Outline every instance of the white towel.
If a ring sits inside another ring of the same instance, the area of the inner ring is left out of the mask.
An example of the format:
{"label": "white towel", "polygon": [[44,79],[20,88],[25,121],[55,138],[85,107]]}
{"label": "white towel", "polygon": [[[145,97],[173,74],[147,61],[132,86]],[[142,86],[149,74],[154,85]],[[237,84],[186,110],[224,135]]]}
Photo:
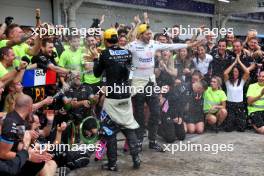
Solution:
{"label": "white towel", "polygon": [[135,129],[139,128],[139,126],[135,119],[133,115],[133,112],[131,98],[132,97],[125,99],[115,99],[105,98],[104,102],[103,109],[110,117],[115,123],[129,129]]}

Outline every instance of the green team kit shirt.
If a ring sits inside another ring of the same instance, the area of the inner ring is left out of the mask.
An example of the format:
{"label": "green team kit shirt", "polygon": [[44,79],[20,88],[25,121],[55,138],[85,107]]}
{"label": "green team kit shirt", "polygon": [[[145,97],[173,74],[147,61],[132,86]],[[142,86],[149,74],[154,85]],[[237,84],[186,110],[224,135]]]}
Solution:
{"label": "green team kit shirt", "polygon": [[13,66],[6,68],[3,66],[1,62],[0,63],[0,78],[1,78],[6,74],[15,69],[14,68]]}
{"label": "green team kit shirt", "polygon": [[[260,111],[264,111],[264,96],[262,96],[262,97],[251,105],[248,105],[248,113],[249,115],[254,112]],[[255,97],[259,96],[261,92],[264,87],[264,86],[261,86],[257,83],[253,83],[255,84],[251,84],[248,89],[247,94],[246,96],[249,97]]]}
{"label": "green team kit shirt", "polygon": [[[93,70],[94,62],[85,62],[85,63],[83,62],[84,69],[83,70],[87,72],[83,75],[83,80],[81,80],[85,83],[90,84],[95,84],[99,82],[100,82],[101,78],[100,77],[98,78],[94,76]],[[86,55],[91,55],[91,52],[90,51],[86,51]]]}
{"label": "green team kit shirt", "polygon": [[61,54],[58,65],[65,68],[73,70],[81,71],[82,70],[83,54],[82,49],[80,48],[75,51],[73,51],[69,49],[67,49]]}
{"label": "green team kit shirt", "polygon": [[63,46],[65,50],[71,49],[70,48],[70,46],[68,44],[64,44]]}
{"label": "green team kit shirt", "polygon": [[[16,57],[17,58],[13,61],[13,65],[15,66],[19,66],[20,63],[20,59],[24,56],[28,56],[27,53],[28,52],[30,47],[29,45],[25,43],[22,43],[18,45],[14,45],[12,48],[14,53]],[[6,47],[7,45],[8,40],[1,40],[0,43],[0,48]],[[29,58],[31,58],[30,56]]]}
{"label": "green team kit shirt", "polygon": [[204,96],[204,104],[203,109],[206,114],[212,107],[212,106],[216,105],[220,105],[222,101],[223,102],[227,100],[227,98],[225,92],[222,90],[216,90],[214,91],[211,87],[207,87],[209,88],[204,92],[203,98]]}
{"label": "green team kit shirt", "polygon": [[1,62],[0,63],[0,78],[1,78],[6,74],[8,73],[8,70],[3,66]]}

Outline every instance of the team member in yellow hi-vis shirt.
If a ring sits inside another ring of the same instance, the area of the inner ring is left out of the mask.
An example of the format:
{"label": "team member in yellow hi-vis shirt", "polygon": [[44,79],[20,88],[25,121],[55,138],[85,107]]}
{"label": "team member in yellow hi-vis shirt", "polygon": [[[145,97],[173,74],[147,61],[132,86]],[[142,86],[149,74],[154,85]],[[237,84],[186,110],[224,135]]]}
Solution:
{"label": "team member in yellow hi-vis shirt", "polygon": [[[70,48],[64,50],[60,57],[58,65],[64,68],[71,70],[78,71],[82,71],[82,64],[83,54],[82,49],[80,46],[80,37],[78,36],[69,36],[69,42]],[[64,87],[66,86],[66,87],[68,86],[66,82],[65,81],[64,77],[60,77],[60,79]]]}
{"label": "team member in yellow hi-vis shirt", "polygon": [[14,65],[17,66],[19,65],[21,57],[29,55],[30,56],[34,56],[38,54],[40,50],[41,44],[41,42],[39,36],[38,36],[35,38],[33,47],[31,47],[27,44],[24,42],[30,37],[26,35],[25,35],[24,31],[21,29],[19,25],[15,24],[12,24],[7,27],[6,32],[7,40],[1,40],[0,43],[0,48],[7,47],[12,47],[13,51],[15,54],[16,58],[14,61]]}
{"label": "team member in yellow hi-vis shirt", "polygon": [[84,54],[83,61],[83,68],[85,72],[83,76],[83,83],[89,86],[93,89],[93,93],[96,94],[99,90],[99,88],[97,87],[101,86],[101,77],[98,78],[94,76],[93,70],[94,64],[93,60],[95,59],[93,58],[99,58],[99,56],[102,50],[102,48],[98,47],[97,46],[98,43],[95,37],[90,35],[86,37],[85,42]]}
{"label": "team member in yellow hi-vis shirt", "polygon": [[258,77],[258,82],[250,85],[247,92],[248,113],[251,119],[253,126],[258,133],[263,134],[264,134],[264,71],[261,71]]}
{"label": "team member in yellow hi-vis shirt", "polygon": [[80,46],[80,40],[79,36],[71,36],[69,39],[70,48],[69,49],[65,49],[62,53],[59,60],[59,66],[69,69],[79,71],[82,69],[82,58],[83,56],[82,49]]}
{"label": "team member in yellow hi-vis shirt", "polygon": [[25,69],[26,68],[28,64],[24,61],[21,61],[19,66],[17,67],[13,67],[13,61],[15,57],[13,50],[9,47],[2,47],[4,48],[0,48],[0,81],[4,83],[5,84],[9,83],[11,81],[16,82],[20,82],[23,76]]}
{"label": "team member in yellow hi-vis shirt", "polygon": [[222,82],[220,77],[219,77],[216,76],[211,79],[211,86],[205,91],[204,96],[204,105],[203,109],[205,114],[206,114],[206,120],[208,124],[212,125],[216,124],[217,129],[219,125],[221,125],[226,118],[227,117],[226,102],[227,98],[225,93],[222,89],[221,91],[221,86]]}

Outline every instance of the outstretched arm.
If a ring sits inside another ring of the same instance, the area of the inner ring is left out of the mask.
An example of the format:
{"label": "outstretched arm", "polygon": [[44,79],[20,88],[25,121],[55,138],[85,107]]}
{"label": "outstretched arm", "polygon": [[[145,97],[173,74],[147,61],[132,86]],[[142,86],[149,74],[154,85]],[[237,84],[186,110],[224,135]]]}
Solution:
{"label": "outstretched arm", "polygon": [[138,15],[134,17],[134,24],[133,22],[134,25],[132,29],[131,29],[127,35],[128,37],[129,42],[131,42],[135,40],[136,40],[137,36],[137,30],[136,30],[141,23],[141,21],[139,15]]}
{"label": "outstretched arm", "polygon": [[194,34],[191,39],[191,42],[194,42],[203,31],[204,31],[205,25],[201,25],[203,26],[200,26],[198,32],[197,30],[197,34]]}
{"label": "outstretched arm", "polygon": [[199,41],[193,42],[186,44],[169,44],[159,43],[155,43],[154,46],[155,50],[176,50],[180,49],[185,48],[193,47],[201,44],[204,43],[205,40],[201,40]]}
{"label": "outstretched arm", "polygon": [[48,65],[48,68],[58,73],[69,74],[71,71],[67,69],[57,66],[51,63]]}

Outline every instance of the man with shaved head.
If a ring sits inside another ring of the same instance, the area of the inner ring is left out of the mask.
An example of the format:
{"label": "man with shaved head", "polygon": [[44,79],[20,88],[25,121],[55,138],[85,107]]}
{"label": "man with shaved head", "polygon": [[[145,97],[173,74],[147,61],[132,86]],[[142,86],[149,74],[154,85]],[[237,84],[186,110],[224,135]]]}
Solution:
{"label": "man with shaved head", "polygon": [[[15,158],[17,154],[21,149],[21,144],[23,144],[23,137],[26,131],[26,127],[28,126],[28,121],[27,123],[28,118],[32,112],[32,108],[33,102],[31,97],[24,94],[22,94],[16,97],[14,111],[7,114],[4,120],[2,128],[2,133],[0,139],[0,160],[11,160]],[[17,175],[37,175],[44,166],[46,161],[52,160],[51,154],[39,154],[36,150],[29,149],[28,151],[30,156]],[[38,132],[30,130],[30,133],[32,140],[36,140],[39,136]]]}
{"label": "man with shaved head", "polygon": [[3,159],[7,159],[5,160],[11,159],[15,157],[18,150],[18,145],[22,138],[26,129],[26,120],[32,110],[32,101],[31,97],[28,96],[23,94],[18,96],[15,101],[15,110],[7,114],[5,119],[4,119],[2,127],[2,131],[0,141],[0,158]]}
{"label": "man with shaved head", "polygon": [[31,97],[27,95],[23,94],[24,95],[20,95],[16,98],[15,103],[15,111],[17,111],[21,116],[24,120],[25,120],[25,119],[29,114],[30,113],[32,112],[32,108],[33,102]]}
{"label": "man with shaved head", "polygon": [[21,139],[21,137],[26,128],[26,120],[29,115],[32,111],[32,99],[28,95],[22,94],[17,97],[15,101],[15,110],[7,114],[5,119],[3,123],[0,146],[1,151],[0,152],[0,158],[5,159],[10,159],[14,157],[16,153],[15,152],[17,149],[18,144]]}

